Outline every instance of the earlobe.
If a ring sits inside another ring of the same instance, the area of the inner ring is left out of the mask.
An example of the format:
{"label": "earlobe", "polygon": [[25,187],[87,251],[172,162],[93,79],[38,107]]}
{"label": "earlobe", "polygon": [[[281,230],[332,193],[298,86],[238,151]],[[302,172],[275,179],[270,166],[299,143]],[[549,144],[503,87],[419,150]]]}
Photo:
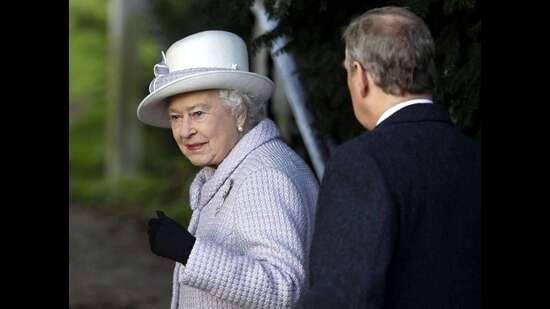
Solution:
{"label": "earlobe", "polygon": [[238,132],[242,133],[244,129],[243,130],[245,122],[247,115],[246,111],[243,111],[237,118],[237,128]]}

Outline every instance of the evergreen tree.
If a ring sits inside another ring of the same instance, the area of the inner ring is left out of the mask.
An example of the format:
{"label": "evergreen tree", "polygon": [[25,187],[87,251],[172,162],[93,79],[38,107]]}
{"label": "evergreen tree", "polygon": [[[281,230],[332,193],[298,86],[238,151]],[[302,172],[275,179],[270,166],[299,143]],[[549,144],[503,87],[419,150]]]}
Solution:
{"label": "evergreen tree", "polygon": [[354,119],[352,107],[346,85],[346,73],[342,66],[344,58],[344,44],[341,38],[342,32],[352,19],[372,8],[391,5],[406,6],[425,20],[433,35],[436,45],[436,65],[439,71],[435,99],[448,107],[453,121],[468,135],[480,138],[480,54],[481,44],[480,39],[481,19],[478,2],[474,0],[405,0],[383,1],[355,1],[303,0],[299,1],[283,0],[270,0],[265,2],[268,14],[279,21],[278,27],[255,42],[256,45],[268,45],[273,39],[283,35],[291,39],[284,49],[294,54],[297,59],[298,73],[306,88],[307,101],[315,113],[317,128],[324,135],[334,138],[337,143],[341,143],[365,130],[357,123],[349,119]]}

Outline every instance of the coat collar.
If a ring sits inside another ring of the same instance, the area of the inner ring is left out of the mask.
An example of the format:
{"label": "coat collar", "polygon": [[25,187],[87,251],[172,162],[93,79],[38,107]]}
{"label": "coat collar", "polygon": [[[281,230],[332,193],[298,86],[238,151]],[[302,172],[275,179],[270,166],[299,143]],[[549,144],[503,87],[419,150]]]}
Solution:
{"label": "coat collar", "polygon": [[378,125],[374,130],[395,124],[409,122],[414,122],[433,121],[451,123],[448,112],[446,108],[440,104],[434,103],[436,104],[416,104],[407,106],[399,110],[390,116]]}
{"label": "coat collar", "polygon": [[216,169],[209,167],[205,167],[201,169],[191,184],[190,193],[190,202],[192,210],[201,209],[208,203],[233,172],[246,157],[251,152],[263,144],[269,141],[279,137],[279,132],[275,124],[269,119],[264,119],[245,135],[241,139]]}

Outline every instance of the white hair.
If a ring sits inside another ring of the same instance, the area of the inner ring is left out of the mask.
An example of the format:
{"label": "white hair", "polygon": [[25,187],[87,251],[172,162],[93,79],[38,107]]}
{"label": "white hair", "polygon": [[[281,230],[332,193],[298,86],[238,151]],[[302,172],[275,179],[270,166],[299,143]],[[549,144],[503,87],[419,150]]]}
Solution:
{"label": "white hair", "polygon": [[218,96],[220,98],[223,105],[231,109],[233,115],[237,117],[245,112],[246,116],[243,130],[246,132],[253,128],[257,124],[266,117],[265,107],[266,103],[264,102],[254,102],[252,96],[240,90],[219,89]]}

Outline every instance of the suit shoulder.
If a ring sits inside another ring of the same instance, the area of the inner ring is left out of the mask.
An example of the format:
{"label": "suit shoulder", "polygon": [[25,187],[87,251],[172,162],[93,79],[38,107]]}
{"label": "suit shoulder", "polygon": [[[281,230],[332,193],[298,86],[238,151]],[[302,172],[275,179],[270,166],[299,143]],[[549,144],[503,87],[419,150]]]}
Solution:
{"label": "suit shoulder", "polygon": [[340,174],[343,175],[358,175],[366,170],[378,169],[379,162],[377,154],[380,150],[378,141],[369,134],[364,134],[345,143],[335,148],[331,154],[327,166],[327,172]]}
{"label": "suit shoulder", "polygon": [[336,147],[333,151],[331,155],[331,160],[340,160],[359,159],[369,155],[374,150],[378,147],[378,138],[375,134],[369,133],[364,133],[359,136],[352,139]]}

